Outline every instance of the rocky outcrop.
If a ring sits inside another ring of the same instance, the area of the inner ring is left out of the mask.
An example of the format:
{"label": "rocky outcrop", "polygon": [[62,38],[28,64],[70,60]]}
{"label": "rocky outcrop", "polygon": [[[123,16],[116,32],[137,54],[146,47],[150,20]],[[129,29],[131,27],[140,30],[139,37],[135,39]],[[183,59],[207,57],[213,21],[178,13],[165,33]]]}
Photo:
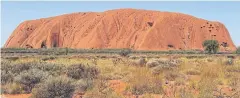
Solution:
{"label": "rocky outcrop", "polygon": [[129,48],[137,50],[180,50],[199,49],[203,49],[202,44],[203,40],[212,39],[218,40],[221,45],[221,50],[235,50],[236,48],[232,41],[228,31],[224,25],[218,22],[209,21],[202,19],[197,18],[189,15],[178,13],[143,10],[129,9],[119,9],[117,10],[111,10],[99,13],[95,12],[84,12],[68,14],[54,17],[40,19],[34,20],[26,21],[20,24],[14,31],[5,44],[5,47],[30,47],[35,48],[48,47],[46,48],[55,47],[84,48]]}

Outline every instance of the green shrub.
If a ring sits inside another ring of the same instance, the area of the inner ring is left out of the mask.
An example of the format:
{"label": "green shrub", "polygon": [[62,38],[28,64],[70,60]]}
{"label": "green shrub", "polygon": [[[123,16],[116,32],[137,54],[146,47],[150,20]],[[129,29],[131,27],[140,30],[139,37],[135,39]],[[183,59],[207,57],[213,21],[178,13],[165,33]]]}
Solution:
{"label": "green shrub", "polygon": [[21,72],[21,73],[14,78],[14,81],[17,83],[21,84],[24,88],[24,90],[28,93],[30,93],[32,89],[35,85],[39,83],[43,80],[49,76],[48,73],[42,71],[37,69],[32,69],[30,70]]}
{"label": "green shrub", "polygon": [[80,79],[82,80],[78,80],[75,84],[75,92],[82,93],[86,92],[88,88],[89,89],[92,88],[93,84],[93,81],[88,79]]}
{"label": "green shrub", "polygon": [[10,61],[8,60],[2,59],[1,62],[1,84],[5,84],[9,82],[13,82],[12,81],[14,77],[14,75],[11,70],[12,69],[12,65]]}
{"label": "green shrub", "polygon": [[131,52],[131,49],[122,49],[119,54],[119,55],[124,57],[128,56]]}
{"label": "green shrub", "polygon": [[225,62],[226,65],[234,65],[234,59],[232,58],[228,58]]}
{"label": "green shrub", "polygon": [[40,69],[38,70],[46,71],[51,75],[52,75],[56,76],[61,74],[62,72],[63,74],[63,69],[66,67],[64,65],[51,63],[41,62],[37,62],[31,67],[33,68]]}
{"label": "green shrub", "polygon": [[219,49],[219,44],[217,40],[205,40],[202,45],[207,53],[213,54],[211,53],[217,53]]}
{"label": "green shrub", "polygon": [[11,66],[11,70],[14,74],[18,74],[22,72],[23,71],[29,70],[34,63],[30,62],[26,62],[28,63],[22,63],[14,64]]}
{"label": "green shrub", "polygon": [[99,70],[94,66],[91,66],[87,65],[87,66],[83,64],[75,64],[68,66],[66,73],[68,77],[69,77],[76,79],[89,78],[97,78],[95,77],[99,74]]}
{"label": "green shrub", "polygon": [[13,61],[15,61],[19,59],[19,57],[6,57],[6,59]]}
{"label": "green shrub", "polygon": [[151,68],[152,74],[156,74],[154,75],[162,73],[163,71],[172,70],[173,70],[174,67],[169,66],[164,64],[161,64],[157,66],[152,68],[152,70]]}
{"label": "green shrub", "polygon": [[236,54],[240,54],[240,47],[238,47],[236,51]]}
{"label": "green shrub", "polygon": [[51,77],[49,78],[44,82],[36,86],[33,90],[31,98],[72,98],[74,90],[74,86],[73,82],[70,78],[59,76],[61,77]]}
{"label": "green shrub", "polygon": [[145,66],[146,62],[145,58],[141,57],[140,59],[136,60],[132,60],[129,64],[129,65],[141,67]]}
{"label": "green shrub", "polygon": [[149,60],[146,64],[146,65],[148,68],[152,68],[158,66],[159,64],[160,63],[156,60]]}
{"label": "green shrub", "polygon": [[10,71],[2,70],[1,71],[1,85],[2,85],[12,82],[14,78],[14,76]]}
{"label": "green shrub", "polygon": [[53,56],[47,56],[49,57],[44,57],[40,59],[44,61],[50,60],[53,60],[57,58]]}
{"label": "green shrub", "polygon": [[145,66],[146,62],[146,59],[142,57],[140,59],[136,61],[136,64],[139,66]]}

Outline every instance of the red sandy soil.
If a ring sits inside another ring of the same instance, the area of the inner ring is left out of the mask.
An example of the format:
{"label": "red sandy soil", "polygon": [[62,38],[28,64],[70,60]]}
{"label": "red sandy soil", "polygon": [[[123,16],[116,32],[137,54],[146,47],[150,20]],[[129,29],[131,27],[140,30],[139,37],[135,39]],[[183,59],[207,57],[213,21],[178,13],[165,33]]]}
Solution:
{"label": "red sandy soil", "polygon": [[[110,82],[109,80],[110,86],[116,93],[122,94],[127,98],[136,98],[135,95],[130,94],[132,93],[127,93],[123,91],[126,89],[127,85],[128,84],[120,80],[111,80]],[[165,95],[165,97],[175,98],[174,97],[174,91],[178,92],[180,88],[186,88],[184,89],[189,90],[196,95],[200,94],[199,93],[199,91],[195,90],[186,89],[188,88],[185,86],[178,86],[174,85],[174,81],[172,81],[167,84],[165,84],[163,85],[167,88],[164,89]],[[232,88],[228,86],[224,85],[220,85],[218,86],[219,90],[219,92],[221,88],[221,93],[225,93],[227,95],[232,95],[234,92]],[[27,98],[31,96],[31,94],[18,94],[14,95],[1,95],[1,98]],[[155,98],[163,98],[164,96],[164,95],[156,94],[151,95]],[[79,98],[79,95],[74,95],[73,98]],[[219,95],[219,93],[215,92],[214,95]],[[140,95],[139,98],[141,98],[144,96]]]}
{"label": "red sandy soil", "polygon": [[54,42],[57,47],[82,48],[92,49],[95,48],[130,48],[136,50],[175,50],[198,49],[203,49],[202,44],[203,41],[209,39],[214,39],[218,40],[220,44],[227,44],[228,48],[221,47],[221,51],[230,50],[235,50],[236,48],[231,39],[228,31],[222,23],[210,21],[198,18],[188,15],[179,13],[169,12],[152,11],[148,10],[126,9],[119,9],[115,10],[111,10],[103,12],[83,12],[68,14],[47,18],[26,21],[22,23],[16,28],[12,34],[8,39],[4,47],[16,47],[41,48],[41,44],[44,43],[48,48],[53,46]]}
{"label": "red sandy soil", "polygon": [[0,94],[1,98],[27,98],[31,96],[31,94],[18,94],[14,95],[4,94],[6,95],[1,95]]}

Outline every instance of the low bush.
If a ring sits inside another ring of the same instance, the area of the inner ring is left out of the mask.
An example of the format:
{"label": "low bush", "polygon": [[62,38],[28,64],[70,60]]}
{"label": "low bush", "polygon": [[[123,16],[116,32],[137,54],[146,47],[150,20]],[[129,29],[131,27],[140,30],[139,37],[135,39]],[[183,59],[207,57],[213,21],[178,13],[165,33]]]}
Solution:
{"label": "low bush", "polygon": [[1,71],[1,84],[3,85],[7,83],[11,83],[12,82],[14,78],[14,73],[13,75],[10,71],[2,70]]}
{"label": "low bush", "polygon": [[89,79],[80,79],[82,80],[78,80],[75,84],[75,92],[78,93],[85,93],[87,90],[88,89],[92,88],[93,84],[93,81]]}
{"label": "low bush", "polygon": [[30,93],[32,89],[35,85],[39,83],[45,79],[49,76],[48,73],[42,71],[37,69],[32,69],[30,70],[21,72],[21,73],[14,78],[14,81],[17,83],[21,84],[24,89],[27,93]]}
{"label": "low bush", "polygon": [[177,67],[180,63],[181,61],[173,59],[174,60],[164,59],[152,59],[154,60],[149,60],[146,65],[148,68],[151,68],[159,66],[158,68],[159,68],[162,67],[160,68],[170,69],[174,67]]}
{"label": "low bush", "polygon": [[129,64],[130,65],[141,67],[145,66],[146,62],[145,58],[143,58],[141,57],[140,59],[131,61]]}
{"label": "low bush", "polygon": [[148,68],[152,68],[158,66],[159,64],[159,62],[158,61],[154,59],[155,60],[149,60],[146,64],[146,65]]}
{"label": "low bush", "polygon": [[64,72],[64,70],[65,66],[60,64],[49,63],[43,62],[37,62],[31,67],[37,69],[44,71],[46,71],[51,75],[57,76]]}
{"label": "low bush", "polygon": [[75,79],[90,78],[96,78],[99,73],[98,67],[97,69],[95,66],[91,66],[87,65],[87,66],[83,64],[74,64],[69,66],[68,65],[66,73],[68,77],[74,78]]}
{"label": "low bush", "polygon": [[50,60],[53,60],[57,58],[53,56],[47,56],[49,57],[44,57],[40,59],[44,61]]}
{"label": "low bush", "polygon": [[122,49],[119,54],[119,55],[124,57],[128,56],[131,52],[131,49]]}
{"label": "low bush", "polygon": [[73,82],[70,78],[59,76],[61,77],[51,77],[49,78],[44,82],[36,86],[33,91],[32,94],[31,98],[72,98],[75,86],[74,88],[74,86]]}
{"label": "low bush", "polygon": [[225,65],[234,65],[234,59],[233,58],[229,58],[225,61]]}
{"label": "low bush", "polygon": [[5,59],[12,61],[15,61],[19,59],[19,57],[6,57]]}
{"label": "low bush", "polygon": [[[34,63],[30,62],[26,62],[28,63],[20,63],[14,64],[11,66],[11,70],[14,74],[18,74],[22,72],[23,71],[29,70]],[[9,67],[10,67],[10,66],[9,65]]]}
{"label": "low bush", "polygon": [[152,68],[151,70],[153,75],[154,73],[155,75],[158,74],[163,73],[163,71],[173,70],[174,67],[163,65],[165,64],[161,64],[157,66]]}

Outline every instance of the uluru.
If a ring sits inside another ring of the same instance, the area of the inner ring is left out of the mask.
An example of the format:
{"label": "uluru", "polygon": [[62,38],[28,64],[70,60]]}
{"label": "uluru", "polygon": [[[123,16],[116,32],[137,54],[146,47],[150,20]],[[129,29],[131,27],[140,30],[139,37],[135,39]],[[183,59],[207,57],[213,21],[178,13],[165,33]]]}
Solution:
{"label": "uluru", "polygon": [[116,9],[114,10],[110,10],[103,12],[83,12],[67,14],[53,17],[24,21],[16,28],[8,39],[4,46],[4,47],[9,48],[18,47],[29,48],[41,48],[45,47],[49,48],[56,47],[83,48],[87,49],[124,48],[129,48],[135,50],[184,50],[203,49],[202,43],[204,40],[208,40],[213,39],[218,41],[220,45],[220,50],[224,51],[235,50],[236,48],[232,41],[229,33],[226,27],[220,22],[210,21],[202,19],[189,15],[180,13],[172,12],[153,11],[149,10],[131,9]]}

